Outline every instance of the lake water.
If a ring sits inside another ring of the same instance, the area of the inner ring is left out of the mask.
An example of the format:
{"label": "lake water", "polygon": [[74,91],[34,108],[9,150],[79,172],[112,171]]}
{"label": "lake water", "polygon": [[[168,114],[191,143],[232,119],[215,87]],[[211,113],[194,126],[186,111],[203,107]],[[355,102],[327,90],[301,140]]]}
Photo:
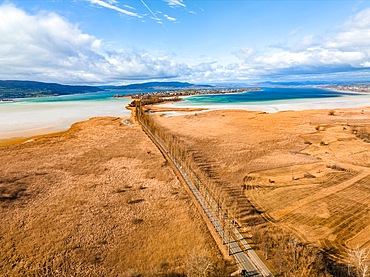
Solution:
{"label": "lake water", "polygon": [[0,139],[30,135],[40,134],[53,132],[67,129],[75,122],[86,120],[92,117],[103,116],[113,116],[126,117],[130,116],[130,111],[124,107],[132,101],[127,98],[114,98],[113,95],[118,92],[102,92],[97,93],[63,96],[17,99],[13,102],[4,102],[0,103]]}
{"label": "lake water", "polygon": [[[0,139],[28,135],[47,133],[66,129],[76,122],[99,116],[113,116],[126,117],[130,116],[130,111],[124,108],[131,100],[127,98],[113,98],[115,93],[124,94],[135,93],[131,91],[108,91],[96,93],[51,97],[18,99],[13,102],[6,102],[0,103]],[[370,94],[364,94],[346,93],[309,87],[265,88],[260,91],[255,91],[235,94],[213,95],[201,95],[184,98],[184,101],[164,104],[171,107],[200,107],[216,109],[238,109],[257,110],[269,112],[275,112],[283,110],[294,110],[351,107],[370,106]]]}
{"label": "lake water", "polygon": [[218,109],[241,109],[262,111],[269,112],[274,112],[286,110],[324,109],[339,108],[348,108],[353,107],[370,106],[370,94],[364,94],[349,92],[342,92],[311,87],[275,87],[271,88],[264,88],[261,90],[235,94],[227,94],[201,95],[189,97],[185,97],[184,101],[164,105],[168,107],[190,107]]}

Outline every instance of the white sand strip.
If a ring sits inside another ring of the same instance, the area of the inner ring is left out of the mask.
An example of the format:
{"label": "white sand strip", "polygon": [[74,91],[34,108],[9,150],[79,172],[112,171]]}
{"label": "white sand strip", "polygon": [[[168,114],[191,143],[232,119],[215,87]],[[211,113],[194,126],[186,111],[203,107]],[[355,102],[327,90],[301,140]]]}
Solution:
{"label": "white sand strip", "polygon": [[347,96],[328,98],[297,99],[291,100],[278,100],[272,101],[250,102],[245,102],[221,104],[206,104],[206,103],[183,101],[163,104],[160,106],[171,108],[171,107],[178,108],[204,108],[216,110],[225,109],[238,109],[256,111],[262,111],[271,113],[280,111],[293,110],[324,109],[347,108],[354,108],[370,106],[370,94],[363,94],[359,95]]}
{"label": "white sand strip", "polygon": [[120,99],[120,101],[71,101],[49,102],[29,102],[25,101],[9,103],[0,103],[0,139],[4,139],[16,137],[26,137],[30,135],[36,135],[49,133],[68,129],[75,122],[86,120],[92,117],[103,116],[114,116],[125,117],[130,116],[130,111],[126,110],[125,106],[131,101],[127,99]]}

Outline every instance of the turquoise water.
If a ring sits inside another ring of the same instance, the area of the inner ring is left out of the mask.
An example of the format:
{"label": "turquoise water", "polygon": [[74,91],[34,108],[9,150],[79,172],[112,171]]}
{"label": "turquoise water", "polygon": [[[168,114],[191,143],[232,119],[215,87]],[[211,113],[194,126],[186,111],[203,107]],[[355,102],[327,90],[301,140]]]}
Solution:
{"label": "turquoise water", "polygon": [[211,104],[219,104],[242,103],[246,103],[261,102],[282,100],[322,98],[327,98],[349,96],[353,96],[353,93],[347,93],[324,89],[309,87],[304,88],[300,87],[289,88],[283,87],[285,88],[264,88],[261,90],[235,94],[205,95],[200,95],[192,97],[187,98],[185,102],[197,104],[202,104],[206,103]]}
{"label": "turquoise water", "polygon": [[347,108],[353,108],[357,107],[370,106],[370,94],[365,94],[349,92],[341,92],[327,89],[323,89],[312,87],[268,87],[261,90],[235,94],[229,94],[201,95],[190,97],[185,97],[184,101],[167,104],[163,106],[178,108],[196,108],[219,109],[239,109],[269,112],[275,112],[289,110],[322,109]]}
{"label": "turquoise water", "polygon": [[113,99],[114,100],[113,96],[116,94],[125,95],[127,95],[131,93],[135,93],[132,91],[103,91],[101,92],[90,93],[80,94],[65,95],[57,96],[43,97],[31,98],[26,98],[14,99],[14,101],[19,102],[41,103],[52,102],[63,102],[86,101],[109,101]]}
{"label": "turquoise water", "polygon": [[[150,92],[154,90],[136,91],[117,90],[94,93],[49,97],[17,99],[13,102],[0,102],[0,139],[18,136],[24,136],[24,132],[32,131],[37,134],[66,129],[73,123],[98,116],[110,116],[129,117],[131,112],[124,107],[132,101],[128,98],[113,98],[115,94],[125,95],[138,92]],[[370,94],[347,93],[310,87],[275,87],[273,88],[263,88],[262,90],[235,94],[198,95],[198,96],[185,97],[183,101],[164,104],[171,107],[201,107],[213,109],[242,109],[272,112],[287,110],[320,109],[330,108],[351,107],[370,106]]]}
{"label": "turquoise water", "polygon": [[31,98],[15,99],[14,102],[4,102],[0,103],[0,139],[30,135],[46,133],[68,129],[75,122],[86,120],[92,117],[107,116],[130,117],[130,111],[124,108],[132,101],[127,98],[114,98],[113,94],[129,94],[129,92],[108,91],[104,92],[49,97]]}

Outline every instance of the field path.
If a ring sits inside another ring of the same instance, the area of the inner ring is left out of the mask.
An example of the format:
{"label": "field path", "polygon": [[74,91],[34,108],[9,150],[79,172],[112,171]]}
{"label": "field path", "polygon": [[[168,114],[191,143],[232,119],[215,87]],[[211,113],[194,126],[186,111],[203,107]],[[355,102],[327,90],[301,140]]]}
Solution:
{"label": "field path", "polygon": [[326,188],[324,188],[318,191],[314,194],[303,199],[302,199],[293,205],[290,206],[285,208],[286,209],[279,210],[270,214],[270,216],[277,220],[279,220],[286,215],[310,203],[326,197],[333,194],[337,193],[349,187],[360,180],[370,175],[370,169],[365,169],[364,171],[350,179],[347,180],[337,185]]}

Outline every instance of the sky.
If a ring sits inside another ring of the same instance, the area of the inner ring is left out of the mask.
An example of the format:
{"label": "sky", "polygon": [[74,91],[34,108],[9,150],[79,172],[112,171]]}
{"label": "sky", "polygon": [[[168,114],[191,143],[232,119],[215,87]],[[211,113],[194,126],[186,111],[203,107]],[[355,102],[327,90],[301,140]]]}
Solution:
{"label": "sky", "polygon": [[151,81],[182,81],[205,84],[226,83],[253,83],[267,81],[370,81],[370,0],[364,0],[289,0],[143,0],[0,0],[0,80],[29,80],[67,84],[118,85]]}

